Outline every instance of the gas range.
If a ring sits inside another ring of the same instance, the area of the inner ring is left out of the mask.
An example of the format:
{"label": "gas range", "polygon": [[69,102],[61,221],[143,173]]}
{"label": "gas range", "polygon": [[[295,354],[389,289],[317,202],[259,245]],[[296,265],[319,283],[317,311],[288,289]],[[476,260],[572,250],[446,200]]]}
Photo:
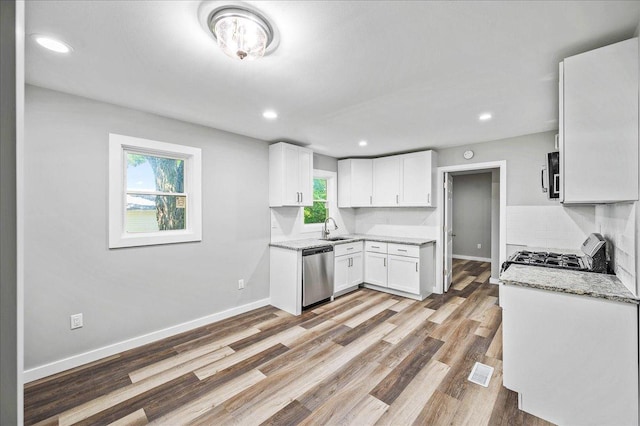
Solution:
{"label": "gas range", "polygon": [[563,269],[568,269],[582,271],[589,271],[590,269],[587,260],[583,257],[573,254],[564,254],[552,252],[535,251],[535,252],[525,250],[514,253],[508,260],[508,262],[512,263]]}
{"label": "gas range", "polygon": [[589,235],[586,241],[582,244],[581,249],[585,255],[581,256],[574,254],[561,253],[542,251],[529,251],[525,250],[519,251],[511,255],[502,265],[502,271],[506,270],[511,264],[519,264],[531,266],[536,266],[552,268],[603,273],[607,273],[606,246],[604,238],[599,234],[594,233]]}

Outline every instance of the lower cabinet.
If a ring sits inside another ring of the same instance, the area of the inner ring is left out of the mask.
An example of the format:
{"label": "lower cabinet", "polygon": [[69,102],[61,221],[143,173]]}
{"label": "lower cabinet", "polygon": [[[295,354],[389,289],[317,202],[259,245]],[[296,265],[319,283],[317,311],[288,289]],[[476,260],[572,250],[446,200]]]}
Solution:
{"label": "lower cabinet", "polygon": [[421,246],[399,244],[371,242],[365,242],[365,257],[364,280],[365,286],[369,285],[373,288],[382,290],[386,289],[390,292],[417,299],[422,300],[432,292],[435,281],[435,273],[434,269],[435,257],[434,244],[428,244]]}
{"label": "lower cabinet", "polygon": [[335,246],[334,253],[334,294],[353,287],[357,286],[363,282],[363,263],[362,242],[345,244],[339,244]]}
{"label": "lower cabinet", "polygon": [[384,254],[372,252],[365,252],[365,265],[364,280],[365,282],[383,287],[387,287],[387,254]]}
{"label": "lower cabinet", "polygon": [[387,285],[389,288],[411,293],[420,294],[419,258],[406,257],[394,255],[388,255],[388,268]]}
{"label": "lower cabinet", "polygon": [[503,284],[499,286],[499,298],[502,309],[503,383],[505,387],[519,394],[519,409],[556,424],[575,425],[638,425],[638,305],[578,295],[568,294]]}

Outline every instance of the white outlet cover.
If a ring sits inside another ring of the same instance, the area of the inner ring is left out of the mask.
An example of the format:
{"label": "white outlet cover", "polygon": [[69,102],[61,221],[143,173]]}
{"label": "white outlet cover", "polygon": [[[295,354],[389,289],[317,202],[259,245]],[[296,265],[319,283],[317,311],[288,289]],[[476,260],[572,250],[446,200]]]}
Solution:
{"label": "white outlet cover", "polygon": [[75,314],[70,316],[70,325],[72,330],[75,329],[83,327],[83,314],[81,313],[79,314]]}

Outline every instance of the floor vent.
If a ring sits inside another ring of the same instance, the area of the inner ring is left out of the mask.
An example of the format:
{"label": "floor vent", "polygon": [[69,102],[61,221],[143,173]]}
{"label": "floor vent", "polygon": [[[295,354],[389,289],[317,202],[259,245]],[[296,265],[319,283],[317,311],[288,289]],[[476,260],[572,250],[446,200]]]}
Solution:
{"label": "floor vent", "polygon": [[476,362],[468,378],[468,380],[481,386],[488,387],[494,368],[490,366],[477,362]]}

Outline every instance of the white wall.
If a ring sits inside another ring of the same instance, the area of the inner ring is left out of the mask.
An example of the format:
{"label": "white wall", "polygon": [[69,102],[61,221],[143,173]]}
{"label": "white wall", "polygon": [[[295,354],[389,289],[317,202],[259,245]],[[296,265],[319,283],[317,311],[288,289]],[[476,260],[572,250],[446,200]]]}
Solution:
{"label": "white wall", "polygon": [[433,208],[355,208],[355,232],[359,234],[368,234],[372,235],[426,238],[434,239],[438,238],[437,210]]}
{"label": "white wall", "polygon": [[[268,143],[254,139],[37,87],[27,86],[26,98],[25,199],[25,369],[30,369],[243,305],[269,298],[269,272]],[[108,250],[107,241],[108,136],[110,132],[166,142],[195,146],[202,149],[203,238],[202,242]],[[84,313],[84,329],[69,330],[69,314]],[[246,289],[238,290],[239,278],[246,279]]]}
{"label": "white wall", "polygon": [[636,251],[635,233],[636,203],[618,203],[607,205],[599,205],[595,207],[596,217],[596,229],[606,238],[608,245],[608,255],[610,256],[611,266],[617,276],[633,294],[637,294],[636,281]]}

